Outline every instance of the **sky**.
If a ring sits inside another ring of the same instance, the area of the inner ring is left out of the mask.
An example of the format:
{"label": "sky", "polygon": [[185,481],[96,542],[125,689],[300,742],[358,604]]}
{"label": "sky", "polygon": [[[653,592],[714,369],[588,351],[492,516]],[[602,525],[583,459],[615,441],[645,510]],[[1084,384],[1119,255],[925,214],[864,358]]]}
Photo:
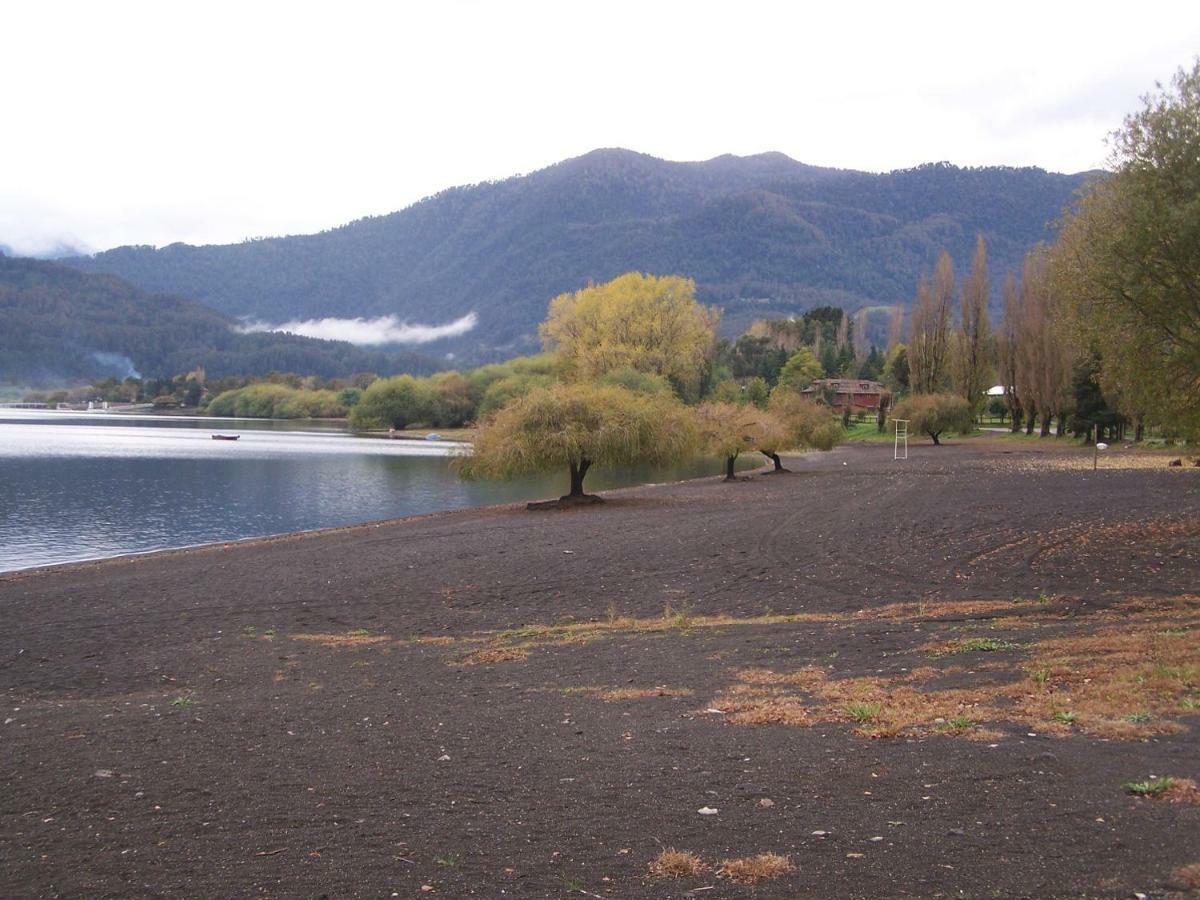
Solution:
{"label": "sky", "polygon": [[779,151],[810,164],[883,172],[943,159],[961,165],[1032,165],[1066,173],[1101,167],[1107,159],[1106,137],[1153,87],[1200,54],[1200,6],[1193,2],[882,3],[688,2],[506,2],[247,2],[0,0],[5,43],[0,58],[0,243],[19,253],[45,253],[62,244],[93,252],[124,244],[225,243],[261,236],[308,233],[405,207],[444,188],[526,173],[599,147],[624,147],[675,161]]}

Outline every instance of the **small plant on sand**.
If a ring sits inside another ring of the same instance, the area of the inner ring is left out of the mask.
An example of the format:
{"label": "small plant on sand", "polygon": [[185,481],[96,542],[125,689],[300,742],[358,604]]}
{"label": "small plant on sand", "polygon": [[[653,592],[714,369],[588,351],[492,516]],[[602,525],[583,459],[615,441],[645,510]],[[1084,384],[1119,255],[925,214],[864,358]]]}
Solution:
{"label": "small plant on sand", "polygon": [[967,716],[960,715],[949,719],[947,723],[952,730],[959,731],[968,730],[975,727],[976,723],[975,720]]}
{"label": "small plant on sand", "polygon": [[1011,642],[985,637],[967,639],[962,642],[954,652],[990,652],[1003,651],[1015,649],[1017,645]]}
{"label": "small plant on sand", "polygon": [[1120,717],[1125,721],[1135,724],[1145,724],[1151,720],[1150,714],[1145,712],[1137,712]]}
{"label": "small plant on sand", "polygon": [[348,632],[347,631],[348,636],[355,637],[364,637],[369,635],[371,633],[366,629],[361,628],[357,629],[354,629]]}
{"label": "small plant on sand", "polygon": [[863,702],[850,704],[846,708],[846,713],[856,722],[860,724],[865,724],[875,721],[878,717],[882,709],[882,705],[878,703],[872,703]]}
{"label": "small plant on sand", "polygon": [[195,701],[191,696],[182,695],[175,698],[171,701],[171,706],[176,707],[185,708],[194,705]]}
{"label": "small plant on sand", "polygon": [[1181,701],[1184,709],[1191,711],[1195,711],[1200,710],[1200,698],[1192,697],[1186,697]]}
{"label": "small plant on sand", "polygon": [[251,638],[257,636],[257,630],[255,626],[251,625],[246,625],[241,630],[242,636]]}
{"label": "small plant on sand", "polygon": [[1143,781],[1126,783],[1123,787],[1128,793],[1138,796],[1156,797],[1169,791],[1176,784],[1176,780],[1170,777],[1162,777],[1152,780],[1148,779]]}
{"label": "small plant on sand", "polygon": [[460,862],[460,855],[452,851],[439,856],[434,857],[434,862],[438,865],[446,867],[454,867]]}
{"label": "small plant on sand", "polygon": [[1069,725],[1077,723],[1078,718],[1075,713],[1068,711],[1059,711],[1054,714],[1053,719],[1060,723]]}
{"label": "small plant on sand", "polygon": [[707,867],[698,856],[692,853],[669,848],[661,852],[658,857],[649,864],[649,874],[653,877],[663,878],[665,877],[676,878],[696,876],[705,871]]}
{"label": "small plant on sand", "polygon": [[1050,680],[1050,673],[1048,669],[1035,669],[1030,676],[1033,681],[1041,687],[1047,686]]}
{"label": "small plant on sand", "polygon": [[722,862],[718,874],[739,883],[752,884],[762,880],[774,879],[795,870],[789,857],[768,853],[750,857],[726,860]]}
{"label": "small plant on sand", "polygon": [[663,620],[671,627],[677,628],[686,633],[692,625],[692,619],[689,608],[685,601],[677,610],[669,603],[665,606],[663,614]]}

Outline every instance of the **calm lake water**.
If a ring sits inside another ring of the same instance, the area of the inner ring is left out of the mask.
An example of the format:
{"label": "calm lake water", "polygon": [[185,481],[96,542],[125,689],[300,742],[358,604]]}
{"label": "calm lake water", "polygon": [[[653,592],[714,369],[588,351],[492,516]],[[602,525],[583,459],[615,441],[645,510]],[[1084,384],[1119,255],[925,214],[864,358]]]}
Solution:
{"label": "calm lake water", "polygon": [[[506,483],[461,481],[449,470],[449,456],[457,446],[446,442],[398,441],[353,436],[334,423],[91,415],[0,410],[0,571],[386,519],[453,509],[557,496],[568,490],[566,474],[556,478],[529,478]],[[719,463],[709,461],[668,469],[597,470],[587,477],[589,491],[720,473]],[[238,441],[212,441],[212,433],[240,434]]]}

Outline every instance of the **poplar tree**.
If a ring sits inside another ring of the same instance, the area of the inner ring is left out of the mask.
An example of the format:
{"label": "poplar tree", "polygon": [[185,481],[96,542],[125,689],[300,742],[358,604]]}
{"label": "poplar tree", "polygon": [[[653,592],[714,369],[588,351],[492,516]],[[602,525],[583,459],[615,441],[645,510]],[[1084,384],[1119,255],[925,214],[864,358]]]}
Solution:
{"label": "poplar tree", "polygon": [[962,288],[960,306],[961,313],[953,357],[954,381],[959,392],[971,408],[972,416],[977,418],[993,375],[994,343],[988,316],[989,293],[986,246],[981,234],[977,239],[975,252],[970,273]]}
{"label": "poplar tree", "polygon": [[919,279],[916,304],[913,309],[907,351],[911,389],[918,394],[939,392],[946,381],[950,339],[951,307],[955,290],[955,279],[952,260],[944,250],[939,258],[932,280],[924,275]]}

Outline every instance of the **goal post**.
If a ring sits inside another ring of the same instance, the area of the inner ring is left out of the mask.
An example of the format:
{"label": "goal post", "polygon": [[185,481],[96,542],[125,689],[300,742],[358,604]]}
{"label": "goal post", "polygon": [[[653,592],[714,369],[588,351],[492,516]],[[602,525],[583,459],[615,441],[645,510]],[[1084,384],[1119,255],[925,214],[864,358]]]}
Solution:
{"label": "goal post", "polygon": [[894,460],[908,460],[908,430],[909,420],[892,419],[895,429],[894,450]]}

